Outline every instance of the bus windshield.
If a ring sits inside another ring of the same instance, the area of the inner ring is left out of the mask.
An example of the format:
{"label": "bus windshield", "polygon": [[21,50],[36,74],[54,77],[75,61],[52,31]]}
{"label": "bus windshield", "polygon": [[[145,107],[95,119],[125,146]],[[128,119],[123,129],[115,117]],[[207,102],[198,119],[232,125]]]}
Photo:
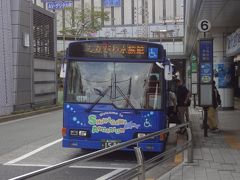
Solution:
{"label": "bus windshield", "polygon": [[68,65],[68,72],[66,80],[67,80],[66,85],[67,91],[66,102],[89,103],[96,103],[96,100],[100,97],[99,103],[104,103],[113,104],[116,108],[123,109],[129,109],[133,108],[140,109],[161,109],[162,105],[163,71],[154,63],[138,63],[116,62],[97,62],[75,61],[70,61]]}

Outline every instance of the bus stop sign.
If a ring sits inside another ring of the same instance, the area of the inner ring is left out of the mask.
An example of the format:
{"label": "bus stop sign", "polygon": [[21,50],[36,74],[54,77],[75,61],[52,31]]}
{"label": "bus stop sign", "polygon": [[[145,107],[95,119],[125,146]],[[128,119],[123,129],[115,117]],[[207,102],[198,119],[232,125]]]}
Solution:
{"label": "bus stop sign", "polygon": [[199,20],[198,26],[198,30],[202,32],[206,32],[210,30],[211,28],[211,24],[209,20],[205,19],[204,19],[200,21]]}
{"label": "bus stop sign", "polygon": [[200,98],[199,100],[200,106],[211,106],[212,104],[212,91],[213,71],[213,40],[204,38],[205,39],[200,39],[199,44],[200,49],[199,50],[199,71],[198,69],[199,85]]}
{"label": "bus stop sign", "polygon": [[204,137],[207,137],[207,121],[208,107],[213,105],[212,104],[212,100],[213,82],[213,39],[212,39],[202,38],[204,39],[200,39],[199,44],[200,49],[199,50],[199,58],[198,75],[199,79],[198,83],[199,101],[199,105],[203,107],[204,111],[203,128],[204,126]]}

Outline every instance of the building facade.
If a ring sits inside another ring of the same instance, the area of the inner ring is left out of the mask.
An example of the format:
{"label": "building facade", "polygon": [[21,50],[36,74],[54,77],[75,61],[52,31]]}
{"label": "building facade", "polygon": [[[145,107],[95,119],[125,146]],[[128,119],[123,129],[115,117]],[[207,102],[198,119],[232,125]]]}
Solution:
{"label": "building facade", "polygon": [[[0,76],[2,84],[0,87],[0,115],[8,114],[14,111],[30,108],[44,104],[53,104],[56,100],[56,63],[55,59],[56,55],[56,45],[55,16],[54,14],[35,5],[33,5],[31,1],[23,0],[0,0],[0,7],[0,62],[4,65],[0,67]],[[47,36],[51,33],[51,37]]]}
{"label": "building facade", "polygon": [[[82,10],[89,8],[93,10],[108,12],[110,20],[108,21],[102,21],[102,30],[92,33],[86,34],[83,36],[90,38],[117,38],[140,39],[153,41],[163,44],[169,54],[183,54],[183,41],[182,41],[184,33],[184,0],[118,0],[113,4],[109,4],[110,0],[68,0],[72,2],[72,7]],[[63,10],[55,10],[49,9],[48,0],[45,4],[43,0],[32,0],[35,4],[56,13],[57,18],[58,40],[58,51],[62,51],[64,47],[62,39],[62,35],[59,30],[63,29],[63,26],[67,26],[67,23],[63,23],[63,15],[65,20],[68,18]],[[72,38],[66,38],[66,46]],[[79,39],[83,37],[75,37],[75,39]]]}
{"label": "building facade", "polygon": [[8,41],[13,38],[12,32],[11,11],[10,1],[4,0],[0,0],[0,64],[1,62],[0,71],[0,80],[1,84],[0,89],[0,115],[11,113],[13,110],[14,97],[12,96],[14,86],[13,81],[13,72],[12,74],[13,66],[13,60],[12,45],[12,41]]}
{"label": "building facade", "polygon": [[[232,65],[231,63],[229,67],[230,69],[230,71],[228,71],[224,69],[225,71],[224,72],[226,76],[228,75],[232,79],[231,84],[233,86],[234,90],[234,96],[240,98],[240,28],[238,28],[238,29],[227,37],[226,44],[226,53],[227,57],[233,59]],[[223,81],[225,82],[227,79],[227,78]]]}

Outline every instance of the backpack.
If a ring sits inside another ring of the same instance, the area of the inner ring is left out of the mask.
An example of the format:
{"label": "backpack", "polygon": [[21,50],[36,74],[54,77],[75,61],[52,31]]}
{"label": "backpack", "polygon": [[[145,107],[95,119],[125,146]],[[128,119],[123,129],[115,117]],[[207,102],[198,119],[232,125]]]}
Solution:
{"label": "backpack", "polygon": [[221,98],[219,93],[216,89],[217,95],[217,104],[220,105],[221,105]]}
{"label": "backpack", "polygon": [[190,93],[190,95],[187,101],[186,105],[189,106],[191,105],[191,98],[192,94],[188,89],[188,93]]}
{"label": "backpack", "polygon": [[191,99],[190,97],[187,101],[186,105],[189,106],[191,105]]}

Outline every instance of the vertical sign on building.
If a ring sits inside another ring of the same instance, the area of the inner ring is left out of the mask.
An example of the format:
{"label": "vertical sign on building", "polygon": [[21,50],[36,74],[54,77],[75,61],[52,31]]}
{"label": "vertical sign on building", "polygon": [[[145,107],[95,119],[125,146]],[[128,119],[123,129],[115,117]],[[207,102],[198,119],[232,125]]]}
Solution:
{"label": "vertical sign on building", "polygon": [[193,96],[194,103],[194,107],[196,107],[196,97],[198,93],[197,82],[198,84],[197,76],[198,78],[197,74],[198,70],[197,72],[198,63],[196,55],[192,54],[191,59],[191,70],[190,74],[191,78],[191,89]]}
{"label": "vertical sign on building", "polygon": [[208,115],[207,117],[208,111],[208,107],[212,106],[212,99],[213,79],[213,39],[209,39],[203,38],[205,39],[200,39],[199,44],[199,58],[198,75],[199,79],[198,83],[199,101],[199,105],[203,107],[204,113],[203,125],[204,129],[204,137],[207,137],[207,123]]}
{"label": "vertical sign on building", "polygon": [[204,20],[199,21],[198,26],[199,31],[203,32],[204,34],[204,38],[199,40],[199,58],[198,75],[199,79],[198,83],[199,101],[199,105],[203,107],[204,113],[203,125],[204,129],[204,137],[207,137],[207,123],[208,107],[212,105],[212,95],[213,83],[212,85],[213,77],[213,39],[207,39],[206,36],[206,32],[208,32],[211,28],[211,22],[206,19],[202,19]]}
{"label": "vertical sign on building", "polygon": [[199,92],[200,97],[199,102],[200,106],[211,106],[212,104],[212,91],[213,71],[213,39],[209,39],[203,38],[205,39],[200,39],[199,44],[199,69],[198,73],[199,81]]}

